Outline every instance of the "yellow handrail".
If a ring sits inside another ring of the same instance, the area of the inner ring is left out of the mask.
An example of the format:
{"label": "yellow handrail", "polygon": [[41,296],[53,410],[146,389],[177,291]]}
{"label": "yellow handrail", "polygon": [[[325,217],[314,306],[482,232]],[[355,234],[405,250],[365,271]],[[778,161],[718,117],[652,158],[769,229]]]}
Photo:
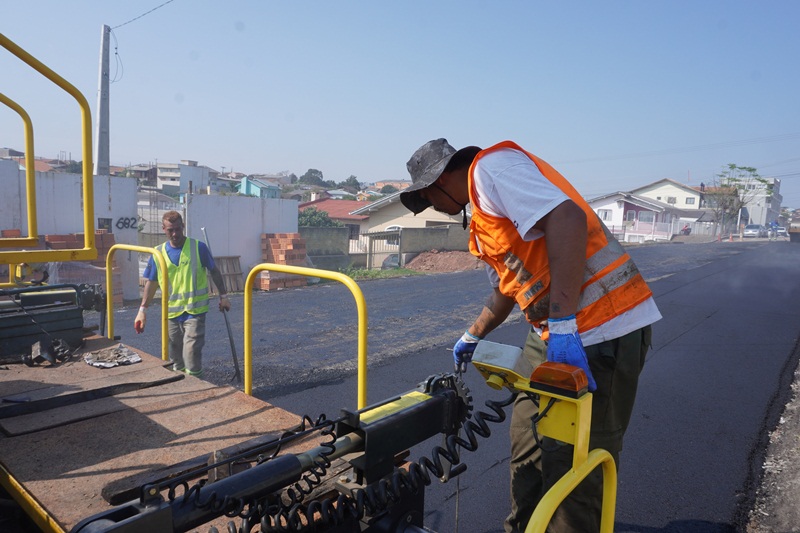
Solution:
{"label": "yellow handrail", "polygon": [[614,459],[608,451],[599,448],[591,451],[588,455],[587,460],[568,472],[551,487],[538,504],[526,528],[524,533],[544,533],[556,509],[561,503],[598,465],[602,464],[603,478],[603,493],[600,530],[601,533],[613,533],[614,524],[617,486],[617,473]]}
{"label": "yellow handrail", "polygon": [[245,285],[244,296],[244,392],[252,396],[252,297],[254,281],[258,274],[263,271],[273,271],[312,277],[317,277],[341,282],[348,287],[355,298],[358,316],[358,410],[367,406],[367,395],[366,381],[367,369],[367,315],[366,302],[360,289],[353,279],[339,272],[296,266],[262,263],[254,267],[248,274]]}
{"label": "yellow handrail", "polygon": [[[25,251],[25,262],[34,262],[88,260],[97,259],[97,250],[95,244],[94,219],[94,208],[91,133],[91,112],[85,97],[70,83],[13,42],[0,32],[0,46],[5,48],[72,96],[77,102],[81,110],[82,125],[83,186],[84,249]],[[0,264],[19,264],[20,251],[0,251]],[[35,198],[29,194],[27,199],[28,205],[28,217],[36,213]],[[18,246],[18,244],[8,244],[10,239],[0,239],[4,246]],[[29,155],[26,149],[26,162]],[[32,167],[31,164],[26,163],[26,167]],[[12,242],[20,239],[11,239]]]}
{"label": "yellow handrail", "polygon": [[0,486],[4,487],[10,495],[14,498],[24,511],[43,532],[48,533],[64,533],[63,529],[38,501],[24,487],[24,486],[11,475],[1,463],[0,466]]}
{"label": "yellow handrail", "polygon": [[27,112],[17,103],[0,92],[0,102],[1,102],[19,114],[23,122],[24,128],[26,180],[27,216],[27,236],[22,238],[7,238],[3,240],[3,247],[8,247],[34,245],[38,244],[38,232],[36,212],[35,165],[33,127],[32,122]]}
{"label": "yellow handrail", "polygon": [[165,361],[169,360],[168,343],[168,305],[169,283],[168,276],[166,276],[167,266],[164,256],[154,248],[123,244],[115,244],[109,250],[106,257],[106,284],[108,339],[114,339],[113,291],[113,257],[115,253],[119,249],[151,254],[158,263],[160,267],[159,274],[159,284],[162,292],[161,305],[162,310],[161,314],[162,330],[162,359]]}
{"label": "yellow handrail", "polygon": [[[581,394],[571,395],[578,392],[579,388],[562,390],[566,394],[559,394],[556,388],[547,382],[546,376],[554,371],[553,363],[545,362],[529,378],[527,372],[519,373],[521,367],[499,364],[500,358],[477,357],[477,350],[473,363],[489,385],[495,388],[504,386],[512,390],[538,394],[540,416],[532,429],[539,434],[573,446],[572,466],[547,492],[538,503],[525,529],[525,533],[540,533],[546,530],[557,508],[572,492],[598,465],[602,465],[603,479],[600,533],[613,533],[617,490],[617,472],[614,458],[608,451],[600,448],[589,451],[593,395],[585,391]],[[522,350],[517,349],[519,357],[523,357]]]}

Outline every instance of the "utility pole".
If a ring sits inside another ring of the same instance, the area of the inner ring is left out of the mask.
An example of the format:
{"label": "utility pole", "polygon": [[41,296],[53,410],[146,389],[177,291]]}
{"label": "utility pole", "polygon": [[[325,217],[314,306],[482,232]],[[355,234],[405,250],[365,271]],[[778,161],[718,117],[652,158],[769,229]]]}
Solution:
{"label": "utility pole", "polygon": [[101,41],[98,96],[97,104],[96,141],[94,169],[94,175],[110,175],[109,130],[109,50],[110,26],[103,25],[101,31]]}

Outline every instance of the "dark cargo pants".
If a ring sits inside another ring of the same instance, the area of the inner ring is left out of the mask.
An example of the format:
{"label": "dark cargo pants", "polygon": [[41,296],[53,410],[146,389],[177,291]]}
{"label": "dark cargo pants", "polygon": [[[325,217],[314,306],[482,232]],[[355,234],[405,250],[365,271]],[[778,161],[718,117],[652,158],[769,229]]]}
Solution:
{"label": "dark cargo pants", "polygon": [[[593,394],[592,420],[589,449],[602,448],[610,452],[618,466],[624,435],[629,423],[636,395],[639,375],[644,365],[646,353],[651,343],[651,327],[647,326],[620,338],[585,347],[590,367],[598,388]],[[506,520],[505,529],[508,533],[523,532],[539,500],[571,467],[573,447],[548,438],[543,439],[544,453],[536,447],[530,420],[539,413],[536,405],[521,393],[514,404],[510,426],[511,455],[510,464],[511,494],[511,513]],[[599,531],[602,497],[602,469],[598,466],[557,509],[547,530],[552,533],[576,532],[587,533]],[[536,333],[531,330],[526,341],[524,354],[535,367],[546,360],[546,345]]]}

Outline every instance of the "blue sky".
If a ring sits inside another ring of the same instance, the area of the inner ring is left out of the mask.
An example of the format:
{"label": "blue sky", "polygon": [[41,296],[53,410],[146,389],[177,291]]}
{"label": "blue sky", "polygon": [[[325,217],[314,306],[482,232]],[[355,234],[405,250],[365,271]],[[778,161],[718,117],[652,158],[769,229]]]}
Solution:
{"label": "blue sky", "polygon": [[[0,31],[75,85],[96,110],[101,26],[112,26],[111,163],[119,165],[192,159],[214,168],[252,173],[322,171],[325,179],[341,181],[354,174],[362,182],[408,178],[404,163],[418,146],[431,139],[445,136],[454,146],[489,145],[510,138],[554,165],[587,197],[630,189],[667,177],[691,185],[708,184],[727,163],[756,167],[762,176],[782,179],[783,206],[800,207],[800,68],[800,1],[607,1],[601,2],[469,1],[238,1],[174,0],[133,21],[165,0],[30,1],[4,5]],[[56,158],[61,152],[80,160],[80,115],[75,102],[5,50],[0,50],[0,91],[26,109],[33,121],[36,155]],[[24,149],[22,124],[14,111],[0,108],[0,146]]]}

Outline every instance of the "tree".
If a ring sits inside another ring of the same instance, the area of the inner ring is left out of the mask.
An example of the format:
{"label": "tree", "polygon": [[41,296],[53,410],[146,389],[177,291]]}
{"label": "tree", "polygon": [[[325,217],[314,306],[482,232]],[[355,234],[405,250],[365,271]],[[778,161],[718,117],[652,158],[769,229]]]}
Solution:
{"label": "tree", "polygon": [[298,182],[302,184],[321,186],[325,185],[322,172],[316,169],[308,169],[308,171],[299,178]]}
{"label": "tree", "polygon": [[298,227],[344,227],[343,223],[330,219],[328,212],[320,211],[315,207],[308,207],[299,213],[298,218]]}
{"label": "tree", "polygon": [[[731,163],[726,166],[723,171],[716,175],[713,185],[707,188],[704,194],[707,206],[713,214],[715,225],[722,233],[727,229],[739,231],[736,227],[742,217],[746,216],[742,223],[747,223],[749,216],[747,205],[768,186],[768,181],[758,175],[757,168],[740,166]],[[771,192],[768,188],[767,199],[771,197]]]}
{"label": "tree", "polygon": [[361,185],[356,176],[352,175],[351,176],[339,184],[341,188],[350,192],[356,193],[361,190]]}
{"label": "tree", "polygon": [[379,192],[382,194],[390,194],[398,192],[398,190],[395,186],[391,185],[386,185],[381,188]]}
{"label": "tree", "polygon": [[66,173],[78,174],[82,174],[83,170],[82,169],[82,162],[69,161],[66,165],[64,169]]}

